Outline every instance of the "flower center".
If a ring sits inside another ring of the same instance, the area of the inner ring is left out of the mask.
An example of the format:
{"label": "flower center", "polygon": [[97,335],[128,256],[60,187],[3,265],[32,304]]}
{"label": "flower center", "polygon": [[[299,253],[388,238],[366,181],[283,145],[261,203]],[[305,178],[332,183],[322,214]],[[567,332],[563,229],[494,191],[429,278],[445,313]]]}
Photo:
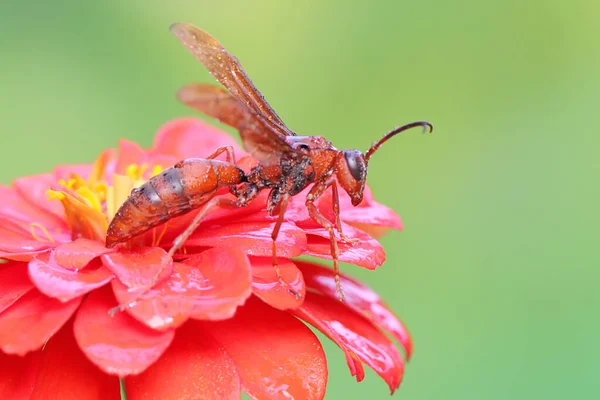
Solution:
{"label": "flower center", "polygon": [[139,165],[133,164],[127,167],[125,176],[116,173],[106,177],[106,168],[111,155],[110,151],[104,151],[94,164],[88,179],[86,180],[76,173],[72,173],[67,180],[59,180],[58,185],[47,191],[50,200],[56,199],[62,202],[65,212],[66,220],[72,233],[73,240],[81,237],[104,242],[108,225],[118,209],[128,197],[132,189],[141,185],[151,176],[155,175],[162,171],[161,166],[154,166],[149,175],[150,167],[146,164]]}

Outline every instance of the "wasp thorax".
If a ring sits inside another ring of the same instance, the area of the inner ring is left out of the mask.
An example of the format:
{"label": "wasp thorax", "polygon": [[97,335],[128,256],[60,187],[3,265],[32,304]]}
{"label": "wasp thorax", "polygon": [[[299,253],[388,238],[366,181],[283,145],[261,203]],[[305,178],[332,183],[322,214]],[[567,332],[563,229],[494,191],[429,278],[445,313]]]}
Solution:
{"label": "wasp thorax", "polygon": [[367,167],[364,156],[361,151],[352,149],[353,150],[344,150],[342,153],[343,157],[339,157],[336,164],[337,174],[337,178],[340,185],[350,196],[352,200],[352,204],[356,206],[362,201],[363,193],[367,172]]}

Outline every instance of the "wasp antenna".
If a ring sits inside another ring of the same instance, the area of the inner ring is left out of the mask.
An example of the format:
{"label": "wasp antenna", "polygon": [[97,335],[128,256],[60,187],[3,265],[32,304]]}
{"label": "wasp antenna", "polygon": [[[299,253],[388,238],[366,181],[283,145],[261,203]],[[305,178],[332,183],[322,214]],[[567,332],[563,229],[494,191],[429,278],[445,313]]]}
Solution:
{"label": "wasp antenna", "polygon": [[399,133],[412,128],[420,126],[424,129],[423,133],[432,132],[433,130],[433,125],[426,121],[419,121],[411,123],[395,128],[386,134],[378,141],[373,143],[373,144],[367,151],[365,155],[365,163],[369,164],[368,163],[369,159],[376,150],[385,142],[392,137]]}

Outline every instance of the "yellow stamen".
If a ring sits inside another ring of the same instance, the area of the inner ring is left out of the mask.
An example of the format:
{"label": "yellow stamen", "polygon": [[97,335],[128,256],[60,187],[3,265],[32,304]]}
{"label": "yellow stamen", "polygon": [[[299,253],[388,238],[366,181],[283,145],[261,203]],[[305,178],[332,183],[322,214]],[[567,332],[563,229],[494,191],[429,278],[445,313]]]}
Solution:
{"label": "yellow stamen", "polygon": [[30,226],[30,232],[34,240],[40,241],[40,242],[45,241],[47,240],[44,240],[36,234],[35,230],[36,228],[42,231],[42,232],[46,237],[48,242],[54,243],[55,241],[47,229],[42,225],[38,223],[30,223],[29,228]]}
{"label": "yellow stamen", "polygon": [[[75,237],[82,237],[102,239],[105,235],[108,224],[114,217],[121,205],[126,201],[134,187],[138,187],[145,183],[151,172],[153,176],[160,173],[163,169],[160,165],[151,166],[147,164],[132,164],[126,167],[125,175],[114,174],[109,182],[105,181],[105,169],[113,156],[114,150],[107,150],[102,153],[95,162],[86,182],[81,176],[73,173],[66,179],[60,179],[58,182],[61,187],[46,192],[50,200],[58,200],[62,202],[66,213],[66,220]],[[165,226],[160,234],[155,230],[153,234],[153,242],[157,245],[161,242],[167,230]],[[32,229],[32,235],[37,240],[41,239]]]}
{"label": "yellow stamen", "polygon": [[139,173],[140,169],[139,165],[135,164],[132,164],[126,167],[126,173],[129,178],[133,181],[139,179]]}
{"label": "yellow stamen", "polygon": [[86,181],[80,176],[74,173],[73,172],[70,176],[69,183],[70,184],[69,189],[74,190],[78,189],[77,188],[86,186]]}
{"label": "yellow stamen", "polygon": [[151,177],[155,176],[162,172],[163,170],[162,166],[158,165],[157,165],[153,168]]}
{"label": "yellow stamen", "polygon": [[48,195],[48,199],[51,200],[57,199],[57,200],[61,201],[65,199],[65,195],[64,193],[49,189],[49,190],[46,191],[46,195]]}
{"label": "yellow stamen", "polygon": [[100,202],[102,202],[106,201],[106,196],[108,187],[104,182],[100,182],[95,184],[92,189],[96,194]]}
{"label": "yellow stamen", "polygon": [[92,170],[88,179],[88,187],[94,187],[96,183],[101,181],[107,164],[111,157],[113,153],[113,149],[107,149],[101,153],[101,154],[96,160],[93,166]]}
{"label": "yellow stamen", "polygon": [[125,202],[134,186],[134,183],[130,176],[115,174],[113,177],[112,186],[107,187],[106,198],[106,211],[109,222],[113,219],[119,207]]}
{"label": "yellow stamen", "polygon": [[84,187],[79,187],[76,191],[76,193],[83,197],[83,198],[88,204],[91,207],[98,211],[102,212],[102,207],[99,199],[96,193],[91,190],[87,187],[83,186]]}

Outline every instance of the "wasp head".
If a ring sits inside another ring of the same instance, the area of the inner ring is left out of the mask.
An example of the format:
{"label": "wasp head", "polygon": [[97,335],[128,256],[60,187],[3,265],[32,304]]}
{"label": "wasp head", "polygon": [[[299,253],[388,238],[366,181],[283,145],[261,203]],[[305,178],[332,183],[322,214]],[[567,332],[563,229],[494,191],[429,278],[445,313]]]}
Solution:
{"label": "wasp head", "polygon": [[342,151],[340,157],[338,157],[336,165],[336,177],[340,185],[348,194],[351,198],[352,203],[355,207],[362,201],[364,188],[365,187],[367,172],[367,164],[363,153],[358,150],[352,149]]}

